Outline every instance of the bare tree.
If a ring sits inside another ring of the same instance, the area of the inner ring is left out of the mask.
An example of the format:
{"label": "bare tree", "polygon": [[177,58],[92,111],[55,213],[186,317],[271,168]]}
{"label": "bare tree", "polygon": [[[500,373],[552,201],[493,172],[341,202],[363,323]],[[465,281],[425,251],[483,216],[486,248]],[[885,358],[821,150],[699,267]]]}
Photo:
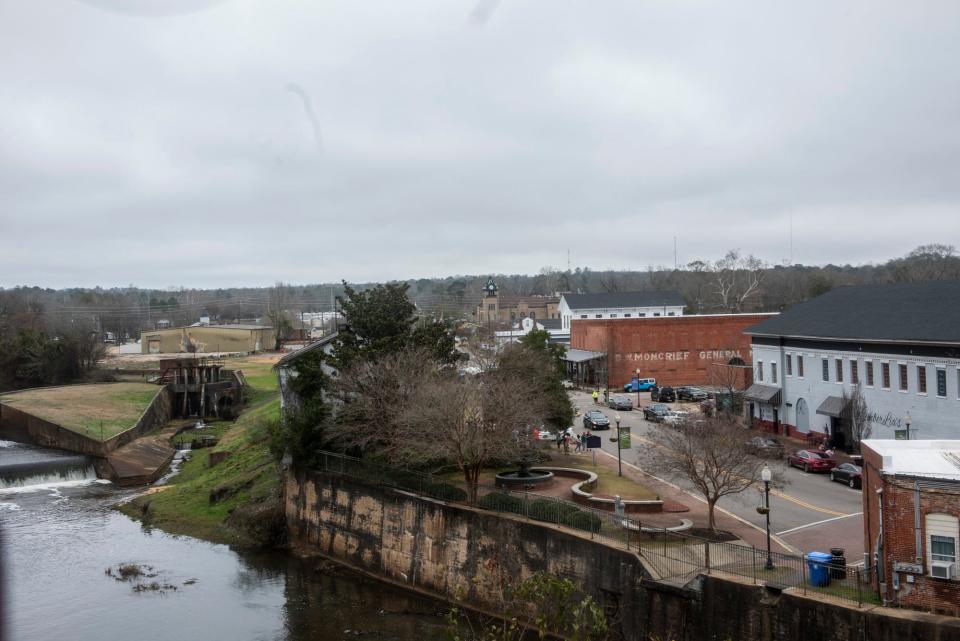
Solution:
{"label": "bare tree", "polygon": [[716,530],[715,511],[716,503],[725,496],[741,493],[757,484],[764,463],[761,459],[746,454],[744,448],[744,430],[728,415],[719,414],[715,417],[688,424],[678,429],[665,428],[653,431],[651,437],[657,447],[643,462],[650,469],[687,482],[706,500],[708,508],[708,526],[710,530]]}
{"label": "bare tree", "polygon": [[736,249],[728,252],[725,257],[715,262],[712,267],[713,275],[713,287],[719,305],[726,311],[733,313],[738,313],[742,311],[747,300],[757,295],[766,274],[767,265],[753,254],[745,257],[740,254],[740,250]]}
{"label": "bare tree", "polygon": [[857,383],[849,394],[844,389],[843,396],[843,404],[842,417],[849,429],[851,440],[851,450],[859,453],[861,441],[870,437],[872,430],[872,424],[869,418],[869,410],[864,396],[861,389],[861,385]]}
{"label": "bare tree", "polygon": [[338,393],[343,402],[334,433],[349,445],[359,446],[386,458],[396,465],[414,467],[442,461],[455,465],[463,474],[471,501],[476,499],[480,473],[492,461],[513,459],[534,447],[533,430],[543,423],[549,411],[536,386],[509,370],[495,369],[478,376],[459,377],[453,368],[443,367],[426,352],[419,350],[405,350],[374,360],[362,360],[342,374]]}
{"label": "bare tree", "polygon": [[287,314],[287,310],[291,302],[292,296],[292,288],[278,280],[273,288],[268,291],[266,315],[274,330],[275,338],[274,350],[279,350],[285,340],[289,339],[293,331],[293,326]]}

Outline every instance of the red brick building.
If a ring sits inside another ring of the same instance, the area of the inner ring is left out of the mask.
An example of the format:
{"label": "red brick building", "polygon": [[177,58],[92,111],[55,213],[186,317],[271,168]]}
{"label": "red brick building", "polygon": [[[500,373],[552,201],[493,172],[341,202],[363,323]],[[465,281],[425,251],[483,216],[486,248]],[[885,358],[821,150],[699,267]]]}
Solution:
{"label": "red brick building", "polygon": [[867,561],[878,570],[871,575],[873,584],[887,604],[960,617],[960,576],[957,571],[960,549],[960,441],[912,440],[866,440],[862,443],[863,467],[864,535]]}
{"label": "red brick building", "polygon": [[[609,386],[617,389],[632,379],[639,368],[641,378],[656,378],[659,385],[718,385],[731,371],[727,364],[751,366],[751,340],[743,333],[746,328],[770,318],[772,314],[725,314],[627,319],[597,320],[574,319],[571,325],[571,348],[607,354],[609,363]],[[732,373],[748,380],[739,381],[735,387],[742,389],[749,383],[750,369],[738,368]]]}

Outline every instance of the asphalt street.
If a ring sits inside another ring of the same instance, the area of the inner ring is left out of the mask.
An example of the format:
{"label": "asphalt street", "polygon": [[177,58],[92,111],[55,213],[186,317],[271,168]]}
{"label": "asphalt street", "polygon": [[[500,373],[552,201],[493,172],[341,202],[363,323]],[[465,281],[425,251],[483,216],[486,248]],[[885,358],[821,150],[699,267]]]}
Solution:
{"label": "asphalt street", "polygon": [[[828,551],[832,547],[844,547],[850,564],[863,560],[862,492],[830,481],[827,474],[806,474],[775,459],[768,463],[774,473],[774,487],[771,491],[771,531],[781,541],[799,552]],[[589,392],[571,392],[571,399],[581,411],[575,422],[576,433],[583,431],[582,413],[591,409],[599,409],[610,419],[612,431],[600,433],[603,451],[617,456],[617,444],[609,439],[615,431],[615,418],[619,413],[621,425],[630,427],[632,450],[620,452],[624,462],[650,473],[649,460],[658,454],[647,437],[654,430],[673,429],[666,425],[645,420],[642,411],[616,411],[601,405],[595,406]],[[759,491],[748,490],[740,494],[725,497],[719,501],[718,507],[764,530],[766,518],[755,510],[761,500]],[[691,493],[691,501],[699,497],[687,480],[658,476]],[[696,403],[671,403],[671,407],[681,407],[696,412]],[[640,407],[651,404],[649,393],[640,392]],[[637,393],[628,394],[636,406]],[[744,442],[753,434],[745,430]]]}

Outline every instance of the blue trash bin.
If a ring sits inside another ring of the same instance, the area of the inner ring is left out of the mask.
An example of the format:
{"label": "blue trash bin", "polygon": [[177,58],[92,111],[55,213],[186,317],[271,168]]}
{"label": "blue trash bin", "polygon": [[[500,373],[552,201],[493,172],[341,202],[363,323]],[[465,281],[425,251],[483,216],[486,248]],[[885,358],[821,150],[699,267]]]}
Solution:
{"label": "blue trash bin", "polygon": [[832,561],[832,554],[817,552],[811,552],[806,557],[808,565],[809,579],[810,585],[817,587],[824,587],[830,584],[829,566]]}

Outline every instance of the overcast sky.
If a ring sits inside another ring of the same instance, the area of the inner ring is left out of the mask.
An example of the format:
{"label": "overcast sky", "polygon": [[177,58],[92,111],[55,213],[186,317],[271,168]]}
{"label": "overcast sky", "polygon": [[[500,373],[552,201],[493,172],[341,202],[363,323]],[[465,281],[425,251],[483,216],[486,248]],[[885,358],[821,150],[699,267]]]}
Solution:
{"label": "overcast sky", "polygon": [[928,242],[960,243],[960,2],[846,1],[762,2],[655,0],[580,2],[561,0],[222,0],[0,0],[0,286],[222,286],[396,279],[456,274],[527,273],[568,263],[598,269],[673,264],[676,235],[679,262],[716,258],[735,246],[775,263],[789,258],[791,218],[796,263],[880,262]]}

